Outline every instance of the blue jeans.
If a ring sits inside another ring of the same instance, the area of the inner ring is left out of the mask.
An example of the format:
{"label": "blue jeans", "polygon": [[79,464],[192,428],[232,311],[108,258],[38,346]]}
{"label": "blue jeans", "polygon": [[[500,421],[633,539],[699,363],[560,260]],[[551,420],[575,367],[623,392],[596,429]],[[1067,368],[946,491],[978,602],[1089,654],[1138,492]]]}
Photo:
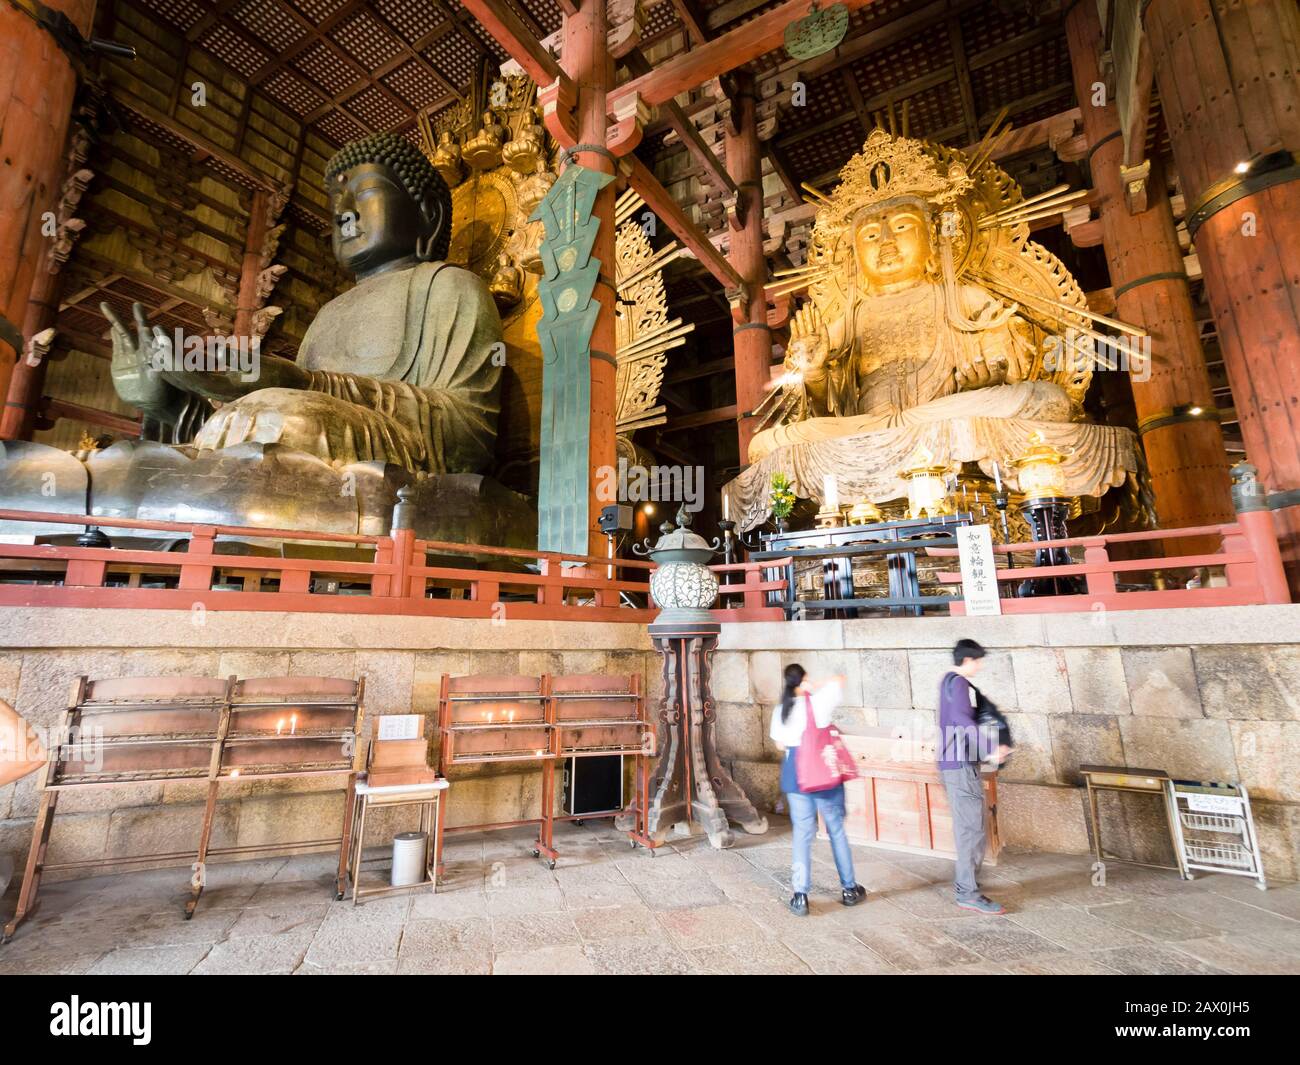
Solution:
{"label": "blue jeans", "polygon": [[841,785],[828,791],[811,793],[790,792],[786,794],[793,826],[792,891],[797,894],[808,894],[811,887],[811,849],[817,828],[817,817],[819,813],[827,828],[837,871],[843,888],[849,889],[857,885],[850,846],[844,827],[845,805],[844,789]]}

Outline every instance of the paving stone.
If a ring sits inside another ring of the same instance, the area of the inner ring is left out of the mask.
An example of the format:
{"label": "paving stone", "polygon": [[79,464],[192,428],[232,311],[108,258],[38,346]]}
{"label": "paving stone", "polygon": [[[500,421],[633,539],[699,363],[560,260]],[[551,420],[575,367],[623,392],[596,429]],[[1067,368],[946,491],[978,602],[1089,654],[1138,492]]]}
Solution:
{"label": "paving stone", "polygon": [[403,928],[402,921],[332,922],[328,916],[314,938],[304,959],[304,966],[342,971],[375,972],[392,971],[396,964]]}
{"label": "paving stone", "polygon": [[412,896],[409,918],[413,920],[431,918],[446,920],[488,916],[488,900],[485,892],[471,889],[446,890],[441,888],[435,893],[420,893]]}
{"label": "paving stone", "polygon": [[1162,941],[1181,940],[1213,936],[1217,930],[1210,925],[1185,918],[1168,907],[1158,902],[1144,900],[1124,902],[1101,906],[1090,907],[1088,912],[1104,921],[1148,938]]}
{"label": "paving stone", "polygon": [[643,904],[638,897],[633,904],[593,907],[572,910],[570,914],[582,940],[588,942],[600,940],[655,936],[662,930],[655,918],[655,912]]}
{"label": "paving stone", "polygon": [[1072,907],[1058,907],[1010,913],[1008,919],[1014,924],[1033,932],[1063,949],[1083,951],[1122,946],[1132,943],[1134,938],[1131,932],[1112,923],[1105,922],[1083,909]]}
{"label": "paving stone", "polygon": [[1061,946],[1026,928],[1018,925],[1001,916],[977,916],[972,920],[948,920],[936,922],[936,926],[957,943],[988,961],[1005,962],[1043,954],[1057,953],[1063,950]]}
{"label": "paving stone", "polygon": [[314,906],[274,908],[253,908],[241,912],[233,925],[228,928],[225,938],[232,939],[253,936],[278,936],[301,931],[307,929],[314,933],[322,923],[329,907],[322,903]]}
{"label": "paving stone", "polygon": [[663,881],[655,883],[637,883],[636,888],[644,904],[655,910],[671,910],[685,907],[692,908],[725,903],[725,895],[707,878],[675,881]]}
{"label": "paving stone", "polygon": [[1300,975],[1300,957],[1287,953],[1249,936],[1223,936],[1179,941],[1177,949],[1216,969],[1235,974]]}
{"label": "paving stone", "polygon": [[1097,961],[1123,975],[1225,975],[1225,971],[1180,951],[1153,943],[1094,952]]}
{"label": "paving stone", "polygon": [[572,913],[522,913],[503,916],[494,916],[491,921],[493,950],[497,952],[531,951],[544,947],[576,944],[579,940],[578,931]]}
{"label": "paving stone", "polygon": [[595,965],[597,972],[612,975],[682,975],[692,971],[692,960],[666,937],[668,936],[598,941],[584,945],[584,953]]}
{"label": "paving stone", "polygon": [[727,975],[806,975],[812,973],[811,967],[781,942],[765,938],[754,938],[735,941],[686,951],[694,967],[703,973]]}
{"label": "paving stone", "polygon": [[598,972],[595,962],[585,954],[580,945],[564,945],[523,952],[505,952],[496,954],[493,960],[492,971],[494,975],[592,975]]}
{"label": "paving stone", "polygon": [[489,975],[492,971],[492,951],[485,950],[451,952],[435,955],[418,954],[400,955],[394,971],[404,975]]}
{"label": "paving stone", "polygon": [[1250,905],[1251,899],[1240,900],[1208,891],[1203,891],[1190,896],[1167,898],[1164,903],[1169,909],[1202,925],[1208,925],[1220,931],[1267,938],[1271,934],[1283,936],[1300,934],[1300,921],[1266,911]]}
{"label": "paving stone", "polygon": [[895,967],[904,971],[943,967],[961,964],[978,964],[981,960],[979,955],[961,945],[933,924],[917,920],[890,925],[876,925],[854,930],[854,936],[878,956]]}
{"label": "paving stone", "polygon": [[659,923],[666,929],[677,943],[685,948],[694,948],[719,945],[764,937],[764,931],[739,906],[723,904],[670,910],[658,913]]}
{"label": "paving stone", "polygon": [[895,974],[899,971],[878,956],[857,939],[840,935],[821,933],[782,936],[782,943],[815,973],[822,975],[862,975]]}
{"label": "paving stone", "polygon": [[193,970],[211,949],[211,943],[179,944],[155,948],[128,947],[112,951],[102,956],[85,970],[87,975],[184,975]]}
{"label": "paving stone", "polygon": [[1012,973],[1018,975],[1116,975],[1117,971],[1109,967],[1093,956],[1086,953],[1062,954],[1037,956],[1008,963],[1006,968]]}
{"label": "paving stone", "polygon": [[230,939],[216,944],[191,972],[197,975],[290,974],[301,964],[314,936],[315,928],[299,929],[281,934],[252,934]]}
{"label": "paving stone", "polygon": [[487,911],[492,916],[560,911],[564,908],[564,898],[559,887],[554,884],[492,890],[486,891]]}

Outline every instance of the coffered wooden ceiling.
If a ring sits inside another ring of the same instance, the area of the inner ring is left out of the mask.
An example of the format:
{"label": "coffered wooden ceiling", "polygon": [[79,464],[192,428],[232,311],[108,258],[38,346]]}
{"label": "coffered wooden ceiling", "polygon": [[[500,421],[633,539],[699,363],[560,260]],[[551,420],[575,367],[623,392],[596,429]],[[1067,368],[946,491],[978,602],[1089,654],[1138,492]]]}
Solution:
{"label": "coffered wooden ceiling", "polygon": [[[783,91],[796,76],[808,86],[804,108],[784,107],[774,147],[797,180],[826,180],[859,146],[876,110],[908,100],[913,131],[923,136],[964,143],[974,138],[1002,106],[1011,105],[1015,122],[1027,122],[1071,107],[1072,93],[1065,40],[1056,0],[879,0],[853,12],[848,36],[836,51],[800,65],[776,51],[750,64],[768,96]],[[508,58],[503,48],[454,0],[116,0],[143,8],[335,145],[374,130],[391,130],[416,138],[416,114],[451,106],[468,88],[485,57],[492,67]],[[780,0],[663,0],[648,9],[642,50],[661,58],[763,15]],[[509,0],[518,15],[540,39],[560,29],[561,13],[555,0]]]}

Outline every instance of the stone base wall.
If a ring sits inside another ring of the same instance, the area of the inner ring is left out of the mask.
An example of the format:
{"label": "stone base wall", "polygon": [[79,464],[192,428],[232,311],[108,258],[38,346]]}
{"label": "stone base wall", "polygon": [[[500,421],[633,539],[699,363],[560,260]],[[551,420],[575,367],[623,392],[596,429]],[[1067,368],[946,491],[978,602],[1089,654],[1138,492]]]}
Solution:
{"label": "stone base wall", "polygon": [[[1244,783],[1248,789],[1269,877],[1292,880],[1300,878],[1300,605],[1056,615],[792,622],[784,625],[725,626],[715,659],[714,684],[723,738],[739,781],[764,806],[777,800],[778,753],[766,735],[785,665],[797,661],[814,677],[844,674],[847,694],[837,720],[846,733],[872,726],[933,730],[940,677],[950,668],[952,645],[961,637],[975,638],[990,652],[976,684],[1008,714],[1017,750],[999,777],[999,822],[1004,843],[1019,848],[1086,854],[1090,848],[1085,796],[1077,769],[1083,763],[1164,769],[1175,777]],[[1173,856],[1160,805],[1144,795],[1102,795],[1102,835],[1108,852],[1170,862]]]}
{"label": "stone base wall", "polygon": [[[436,738],[438,693],[442,674],[638,673],[655,700],[662,690],[659,661],[642,626],[443,619],[303,614],[48,609],[0,610],[0,693],[34,726],[53,730],[66,706],[72,681],[82,673],[92,677],[167,675],[239,676],[318,675],[366,679],[366,716],[419,712],[427,716],[426,735]],[[179,782],[68,791],[60,797],[48,858],[53,862],[183,851],[196,847],[206,792],[205,783]],[[336,779],[223,784],[213,835],[213,847],[254,845],[336,837],[342,828],[343,793]],[[447,825],[497,823],[539,816],[540,773],[509,766],[453,771]],[[38,773],[0,789],[0,856],[12,857],[19,872],[26,858],[39,794]],[[395,832],[417,828],[418,814],[411,807],[371,818],[366,842],[380,844]]]}
{"label": "stone base wall", "polygon": [[[1249,789],[1270,877],[1300,877],[1300,605],[967,619],[939,618],[725,625],[713,666],[722,752],[737,779],[762,809],[777,804],[778,753],[766,736],[784,665],[797,660],[815,677],[845,674],[848,692],[838,720],[846,732],[872,726],[932,728],[939,684],[957,638],[974,637],[991,652],[978,683],[1010,716],[1018,751],[999,777],[1000,821],[1004,842],[1019,848],[1086,854],[1090,843],[1077,766],[1093,762],[1165,769],[1175,776],[1244,782]],[[653,709],[662,691],[659,661],[642,626],[254,613],[25,609],[0,611],[0,694],[36,726],[54,727],[76,676],[170,675],[261,676],[292,674],[367,677],[367,715],[423,712],[433,736],[442,673],[641,672]],[[55,823],[49,860],[57,862],[189,849],[197,840],[205,785],[174,783],[64,793]],[[219,806],[213,846],[259,844],[325,837],[339,832],[343,793],[330,782],[266,782],[229,785]],[[496,766],[491,771],[454,773],[448,824],[491,823],[537,816],[539,775]],[[1144,796],[1109,796],[1102,806],[1107,849],[1157,860],[1171,858],[1160,809]],[[25,859],[39,792],[35,775],[0,790],[0,856]],[[376,844],[393,831],[415,826],[405,819],[374,824]]]}

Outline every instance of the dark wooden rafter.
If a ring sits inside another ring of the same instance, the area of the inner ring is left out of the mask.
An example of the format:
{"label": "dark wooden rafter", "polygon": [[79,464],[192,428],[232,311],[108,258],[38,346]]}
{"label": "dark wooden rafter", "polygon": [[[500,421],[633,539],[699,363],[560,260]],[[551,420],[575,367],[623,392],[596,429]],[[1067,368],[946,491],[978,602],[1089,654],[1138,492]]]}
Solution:
{"label": "dark wooden rafter", "polygon": [[670,0],[671,5],[686,31],[691,41],[697,44],[704,44],[713,36],[707,24],[707,19],[701,10],[696,0]]}
{"label": "dark wooden rafter", "polygon": [[948,35],[955,67],[955,75],[960,97],[963,120],[966,126],[967,141],[977,141],[980,133],[970,70],[967,60],[960,22],[957,17],[950,17],[947,22]]}

